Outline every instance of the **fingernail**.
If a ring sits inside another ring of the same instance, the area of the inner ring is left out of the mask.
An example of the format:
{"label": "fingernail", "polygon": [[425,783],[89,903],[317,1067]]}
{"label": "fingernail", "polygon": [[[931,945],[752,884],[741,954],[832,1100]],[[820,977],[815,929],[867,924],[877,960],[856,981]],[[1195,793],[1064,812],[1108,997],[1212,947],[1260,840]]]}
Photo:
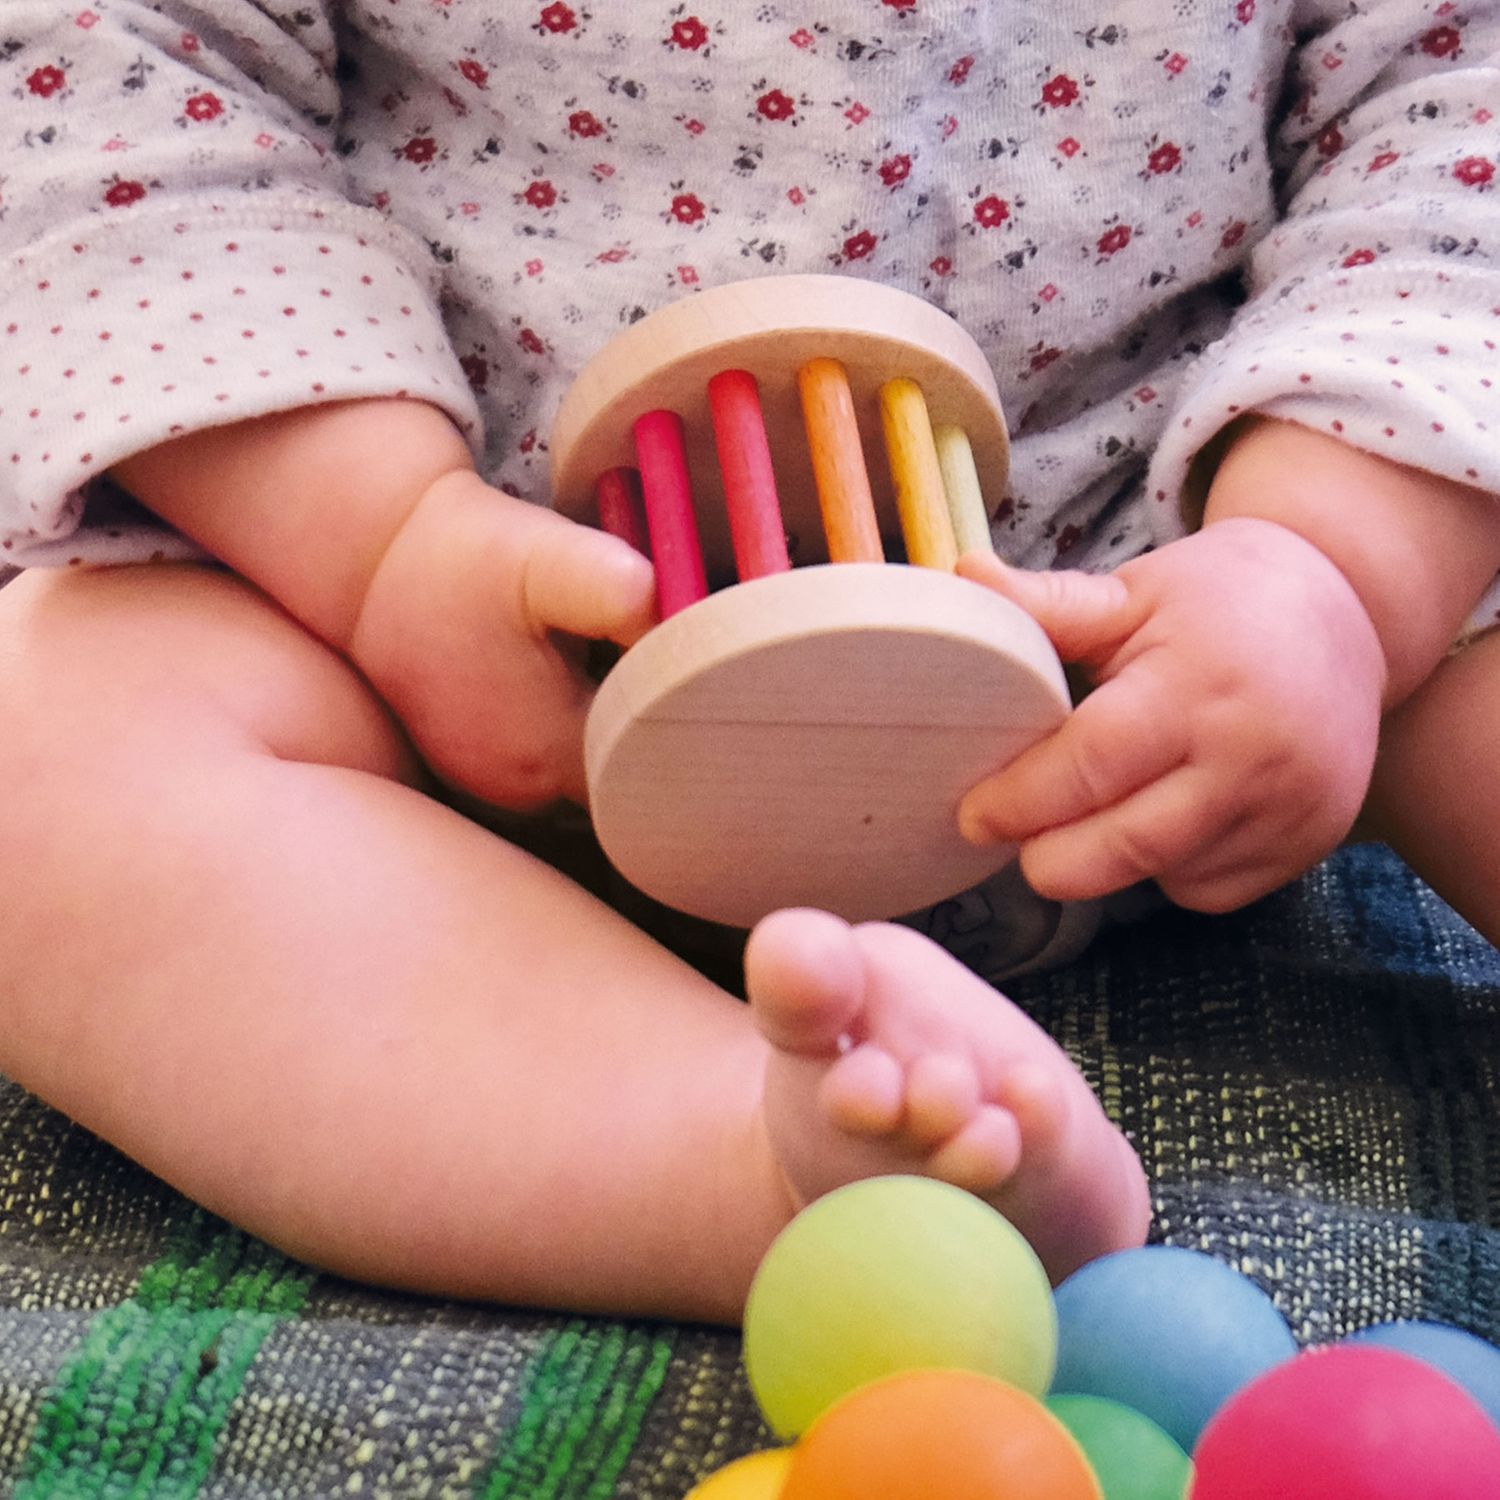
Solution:
{"label": "fingernail", "polygon": [[958,817],[958,824],[961,837],[969,843],[978,847],[983,847],[1000,842],[993,830],[976,810],[966,803],[960,806]]}

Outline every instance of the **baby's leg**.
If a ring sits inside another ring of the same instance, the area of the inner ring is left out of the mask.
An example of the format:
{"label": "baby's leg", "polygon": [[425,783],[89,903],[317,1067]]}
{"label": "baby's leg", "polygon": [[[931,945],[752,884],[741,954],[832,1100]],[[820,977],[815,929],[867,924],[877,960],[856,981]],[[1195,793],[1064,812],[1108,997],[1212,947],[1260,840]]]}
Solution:
{"label": "baby's leg", "polygon": [[[433,1291],[580,1308],[734,1320],[759,1257],[808,1187],[801,1161],[785,1173],[774,1152],[830,1127],[789,1085],[777,1085],[775,1148],[765,1107],[772,1048],[736,1002],[551,870],[424,795],[406,746],[354,671],[255,593],[222,573],[176,568],[23,577],[0,593],[0,782],[11,794],[0,832],[0,1067],[200,1201],[294,1254],[360,1278]],[[820,1007],[803,917],[794,914],[760,934],[761,1006],[778,1043]],[[1017,1167],[1013,1126],[976,1181],[989,1192],[1009,1173],[1023,1226],[1048,1244],[1048,1224],[1072,1213],[1084,1173],[1064,1171],[1054,1214],[1045,1170],[1029,1171],[1027,1105],[985,1077],[977,1097],[1008,1103],[1023,1134]],[[823,984],[880,1041],[900,1011],[901,963],[926,997],[966,978],[938,949],[890,966],[863,936],[863,989]],[[925,1105],[879,1150],[822,1170],[828,1180],[923,1163],[918,1138],[936,1129]],[[1086,1219],[1086,1250],[1139,1237],[1142,1195]],[[985,990],[992,1009],[935,1035],[947,1056],[967,1028],[1017,1032],[1009,1004]],[[1096,1113],[1067,1137],[1086,1156],[1119,1164],[1118,1141]],[[1071,1072],[1040,1047],[1011,1049],[1053,1068],[1057,1093],[1075,1101]],[[829,1102],[838,1119],[866,1088],[848,1077]],[[792,1043],[798,1052],[825,1050],[819,1017]],[[1048,1127],[1037,1162],[1052,1162],[1064,1137]],[[886,1042],[891,1057],[914,1066],[905,1043]],[[952,1175],[976,1175],[966,1147]],[[953,1099],[936,1107],[962,1133]]]}
{"label": "baby's leg", "polygon": [[1444,660],[1424,684],[1384,722],[1372,789],[1361,826],[1389,843],[1427,882],[1493,943],[1500,944],[1500,672],[1500,632],[1491,632]]}

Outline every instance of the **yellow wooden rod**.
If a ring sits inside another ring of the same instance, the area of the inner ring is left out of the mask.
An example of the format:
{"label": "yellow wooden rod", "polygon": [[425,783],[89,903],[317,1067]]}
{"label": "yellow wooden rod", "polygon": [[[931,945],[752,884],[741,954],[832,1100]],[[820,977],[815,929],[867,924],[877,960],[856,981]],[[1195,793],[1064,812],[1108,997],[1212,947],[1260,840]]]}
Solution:
{"label": "yellow wooden rod", "polygon": [[952,571],[958,552],[930,421],[921,388],[910,378],[898,377],[880,387],[879,404],[900,522],[909,561],[915,565]]}

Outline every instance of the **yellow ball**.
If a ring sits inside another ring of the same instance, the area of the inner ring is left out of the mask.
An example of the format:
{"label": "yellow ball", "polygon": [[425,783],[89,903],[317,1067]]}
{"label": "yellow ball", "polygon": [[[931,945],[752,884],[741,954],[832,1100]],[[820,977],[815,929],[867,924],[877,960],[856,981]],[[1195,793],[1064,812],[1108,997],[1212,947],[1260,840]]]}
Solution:
{"label": "yellow ball", "polygon": [[692,1490],[685,1500],[776,1500],[781,1493],[791,1454],[791,1449],[775,1449],[751,1454],[733,1462],[711,1475]]}
{"label": "yellow ball", "polygon": [[860,1181],[818,1199],[794,1219],[771,1246],[752,1285],[745,1314],[745,1360],[750,1383],[770,1426],[781,1438],[796,1436],[839,1397],[883,1376],[934,1365],[989,1374],[1039,1398],[1049,1386],[1057,1353],[1056,1316],[1047,1275],[1027,1242],[1003,1216],[961,1189],[925,1177],[897,1176]]}

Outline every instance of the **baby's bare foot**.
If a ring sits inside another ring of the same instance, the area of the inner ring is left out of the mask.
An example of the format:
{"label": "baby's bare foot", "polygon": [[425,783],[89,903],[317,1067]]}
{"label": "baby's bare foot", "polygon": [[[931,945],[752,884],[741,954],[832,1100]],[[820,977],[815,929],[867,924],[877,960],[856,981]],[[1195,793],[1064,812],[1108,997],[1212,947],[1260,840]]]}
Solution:
{"label": "baby's bare foot", "polygon": [[852,927],[826,913],[800,910],[775,913],[756,927],[745,956],[751,1011],[772,1048],[763,1092],[767,1132],[795,1199],[802,1204],[853,1179],[909,1171],[959,1184],[994,1205],[1028,1237],[1056,1282],[1089,1258],[1143,1241],[1150,1212],[1144,1175],[1138,1160],[1063,1051],[1012,1003],[927,939],[908,929],[882,924]]}

